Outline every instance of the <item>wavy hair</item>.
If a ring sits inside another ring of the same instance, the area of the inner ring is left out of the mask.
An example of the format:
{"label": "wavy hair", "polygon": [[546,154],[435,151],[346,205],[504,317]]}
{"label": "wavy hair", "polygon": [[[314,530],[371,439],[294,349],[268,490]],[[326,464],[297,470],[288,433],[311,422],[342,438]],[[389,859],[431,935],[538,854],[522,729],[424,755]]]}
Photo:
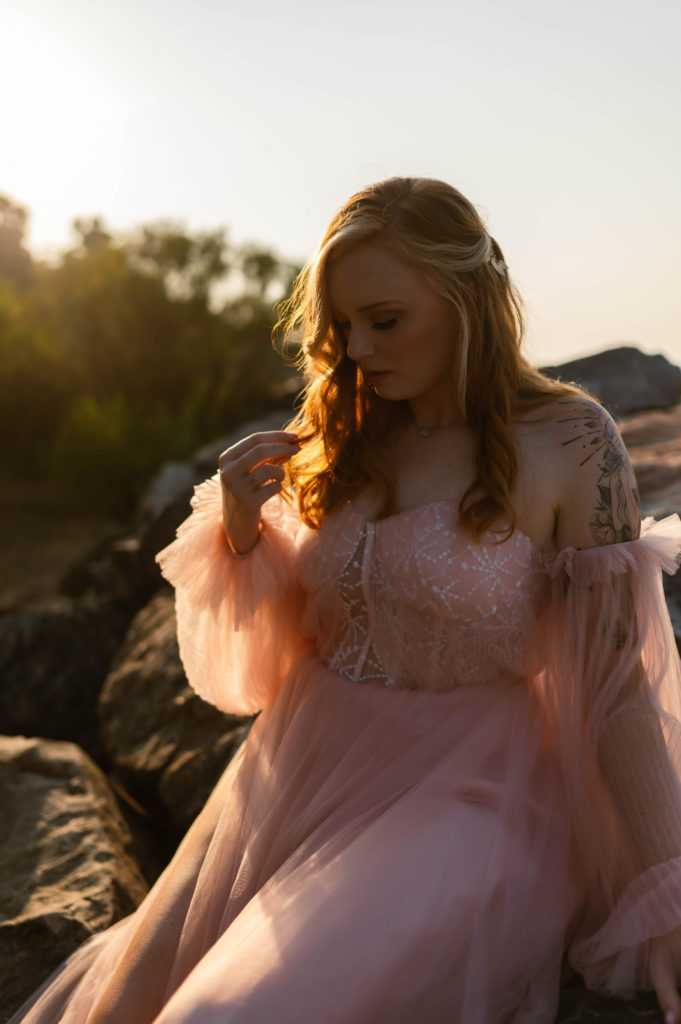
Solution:
{"label": "wavy hair", "polygon": [[379,518],[394,512],[395,476],[381,446],[408,420],[408,403],[384,401],[364,385],[361,371],[346,353],[345,342],[332,323],[327,286],[327,271],[332,262],[362,243],[381,242],[451,304],[457,312],[460,326],[452,385],[458,409],[475,435],[475,475],[459,503],[459,522],[477,539],[501,519],[506,524],[500,539],[508,537],[516,525],[510,496],[518,474],[517,449],[511,431],[511,417],[565,395],[585,394],[575,386],[548,379],[526,361],[520,349],[524,326],[521,300],[509,278],[500,246],[490,237],[474,206],[455,188],[435,179],[394,177],[370,186],[353,195],[332,219],[316,252],[296,280],[291,297],[279,307],[279,320],[275,332],[282,348],[298,343],[305,382],[298,413],[288,428],[297,432],[303,447],[288,463],[288,485],[296,491],[302,520],[315,529],[341,503],[371,484],[380,499]]}

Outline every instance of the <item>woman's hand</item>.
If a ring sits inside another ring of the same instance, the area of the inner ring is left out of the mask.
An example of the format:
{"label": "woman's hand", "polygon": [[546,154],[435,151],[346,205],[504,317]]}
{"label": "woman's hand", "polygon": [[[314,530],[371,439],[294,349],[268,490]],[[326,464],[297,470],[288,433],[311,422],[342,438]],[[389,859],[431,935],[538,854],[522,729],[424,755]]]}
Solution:
{"label": "woman's hand", "polygon": [[247,553],[258,540],[261,505],[280,490],[286,473],[281,465],[300,449],[296,434],[283,431],[258,432],[245,438],[222,453],[218,461],[222,492],[223,526],[228,543],[238,553]]}
{"label": "woman's hand", "polygon": [[681,1001],[676,981],[681,950],[681,928],[675,932],[652,940],[649,967],[651,980],[654,986],[659,1005],[664,1014],[665,1024],[681,1024]]}

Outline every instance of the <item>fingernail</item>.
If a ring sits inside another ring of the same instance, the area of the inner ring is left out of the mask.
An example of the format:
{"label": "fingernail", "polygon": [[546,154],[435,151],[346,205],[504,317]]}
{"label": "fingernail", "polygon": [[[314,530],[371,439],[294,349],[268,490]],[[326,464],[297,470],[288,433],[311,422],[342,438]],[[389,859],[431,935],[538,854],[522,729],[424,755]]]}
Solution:
{"label": "fingernail", "polygon": [[676,1024],[676,1014],[674,1010],[670,1009],[665,1012],[665,1024]]}

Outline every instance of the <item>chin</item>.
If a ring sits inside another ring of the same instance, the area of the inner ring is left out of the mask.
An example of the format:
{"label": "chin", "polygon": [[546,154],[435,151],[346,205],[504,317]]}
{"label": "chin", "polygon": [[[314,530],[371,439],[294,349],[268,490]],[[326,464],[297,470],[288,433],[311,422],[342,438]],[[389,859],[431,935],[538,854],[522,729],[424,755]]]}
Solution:
{"label": "chin", "polygon": [[413,397],[408,391],[395,385],[391,386],[391,382],[379,382],[373,389],[374,393],[379,397],[387,401],[406,401]]}

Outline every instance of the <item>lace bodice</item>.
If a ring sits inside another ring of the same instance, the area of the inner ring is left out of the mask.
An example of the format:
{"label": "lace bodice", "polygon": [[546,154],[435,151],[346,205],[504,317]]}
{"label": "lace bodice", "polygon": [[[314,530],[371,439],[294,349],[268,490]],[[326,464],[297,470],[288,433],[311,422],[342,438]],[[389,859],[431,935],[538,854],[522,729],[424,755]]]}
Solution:
{"label": "lace bodice", "polygon": [[478,545],[457,527],[455,503],[445,500],[420,506],[376,522],[366,521],[349,502],[334,513],[320,531],[305,531],[299,547],[299,576],[306,596],[303,626],[327,666],[353,679],[405,688],[447,690],[457,686],[509,681],[535,671],[534,642],[538,609],[546,580],[543,557],[526,536],[516,530],[506,543],[496,544],[492,537]]}

